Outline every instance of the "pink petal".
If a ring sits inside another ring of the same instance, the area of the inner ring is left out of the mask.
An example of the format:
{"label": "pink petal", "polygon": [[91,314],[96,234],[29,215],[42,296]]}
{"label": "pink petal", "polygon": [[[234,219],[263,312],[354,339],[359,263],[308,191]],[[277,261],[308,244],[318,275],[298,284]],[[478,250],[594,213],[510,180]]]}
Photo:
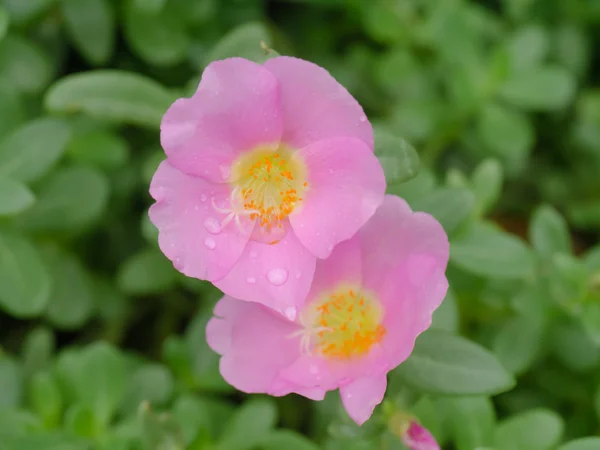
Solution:
{"label": "pink petal", "polygon": [[223,355],[230,351],[232,339],[232,322],[231,318],[236,314],[236,305],[237,301],[227,296],[223,296],[215,306],[214,311],[214,315],[207,324],[206,333],[207,342],[210,348],[218,354]]}
{"label": "pink petal", "polygon": [[382,168],[371,150],[359,140],[354,138],[335,138],[310,145],[298,151],[297,155],[305,160],[308,170],[308,190],[305,195],[302,207],[290,214],[290,222],[294,231],[304,246],[319,258],[328,258],[336,244],[352,237],[358,230],[374,213],[383,200],[386,184]]}
{"label": "pink petal", "polygon": [[369,149],[373,152],[373,133],[372,128],[362,108],[343,86],[336,81],[326,70],[310,62],[291,57],[277,57],[267,61],[264,66],[279,80],[283,121],[283,134],[282,141],[295,148],[301,148],[321,140],[338,137],[354,137],[363,141]]}
{"label": "pink petal", "polygon": [[304,303],[312,281],[316,262],[316,258],[300,244],[294,233],[290,231],[277,243],[272,245],[253,241],[249,242],[242,256],[229,273],[223,278],[215,282],[216,286],[228,295],[247,301],[261,303],[283,314],[290,320],[294,320],[298,310]]}
{"label": "pink petal", "polygon": [[362,279],[362,264],[361,249],[359,240],[355,238],[342,242],[335,247],[331,255],[326,259],[317,260],[314,277],[310,291],[308,295],[309,300],[317,297],[323,293],[334,289],[341,283],[355,284],[360,287]]}
{"label": "pink petal", "polygon": [[278,378],[270,387],[268,394],[277,397],[287,395],[291,393],[295,393],[316,401],[323,400],[327,391],[320,387],[309,387],[299,386],[281,378]]}
{"label": "pink petal", "polygon": [[247,151],[259,145],[277,147],[282,133],[282,119],[279,107],[278,83],[276,78],[263,66],[241,58],[231,58],[213,62],[204,70],[197,92],[189,99],[179,99],[171,106],[164,116],[161,126],[161,143],[172,165],[185,173],[202,177],[213,182],[223,182],[227,180],[232,161],[241,152]]}
{"label": "pink petal", "polygon": [[[220,312],[224,314],[220,319],[210,319],[223,321],[215,335],[215,326],[207,327],[207,339],[211,346],[221,350],[226,350],[220,361],[220,371],[226,381],[241,391],[249,393],[267,393],[276,382],[281,369],[291,364],[299,355],[299,337],[289,337],[299,328],[294,323],[286,320],[279,315],[261,305],[237,300],[224,296],[215,309],[215,313],[220,307]],[[229,339],[223,337],[223,330],[229,330]]]}
{"label": "pink petal", "polygon": [[387,331],[383,342],[392,368],[408,357],[412,351],[416,337],[430,326],[433,311],[440,305],[446,293],[448,285],[445,274],[449,253],[449,245],[447,237],[441,225],[430,215],[423,213],[413,213],[404,201],[394,196],[386,196],[382,205],[359,233],[363,258],[363,286],[376,292],[385,309],[385,318],[383,324]]}
{"label": "pink petal", "polygon": [[226,275],[236,261],[240,258],[249,238],[249,233],[243,235],[232,222],[221,230],[220,224],[226,216],[216,211],[212,204],[213,198],[216,203],[228,202],[230,189],[225,185],[214,185],[200,178],[184,174],[170,165],[168,161],[163,161],[152,179],[150,192],[156,202],[150,209],[149,213],[151,221],[159,229],[159,245],[164,254],[172,261],[178,270],[188,276],[206,280],[214,281]]}
{"label": "pink petal", "polygon": [[352,419],[360,426],[370,418],[375,408],[383,399],[387,385],[387,378],[385,373],[381,375],[369,378],[365,377],[354,381],[344,386],[340,387],[340,394],[344,407]]}
{"label": "pink petal", "polygon": [[413,420],[402,438],[402,442],[411,450],[440,450],[439,445],[429,431],[417,422]]}

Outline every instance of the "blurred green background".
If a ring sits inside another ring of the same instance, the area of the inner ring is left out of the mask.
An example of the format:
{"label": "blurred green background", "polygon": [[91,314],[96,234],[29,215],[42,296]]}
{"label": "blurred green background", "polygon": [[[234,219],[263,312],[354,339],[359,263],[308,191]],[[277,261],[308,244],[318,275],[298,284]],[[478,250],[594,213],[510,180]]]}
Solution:
{"label": "blurred green background", "polygon": [[[0,449],[34,450],[307,450],[404,449],[389,421],[395,410],[416,414],[448,450],[600,450],[600,405],[600,50],[600,0],[0,0]],[[376,130],[376,152],[385,169],[390,192],[403,196],[415,209],[430,212],[442,223],[451,238],[450,292],[410,359],[391,374],[385,403],[362,429],[349,422],[335,392],[318,404],[294,395],[278,399],[238,394],[219,377],[216,357],[205,344],[204,326],[220,293],[208,284],[181,276],[158,250],[156,232],[147,217],[149,180],[164,155],[158,141],[161,116],[174,99],[193,93],[203,69],[210,61],[238,55],[260,62],[273,55],[260,46],[261,40],[278,53],[302,57],[324,66],[361,102]]]}

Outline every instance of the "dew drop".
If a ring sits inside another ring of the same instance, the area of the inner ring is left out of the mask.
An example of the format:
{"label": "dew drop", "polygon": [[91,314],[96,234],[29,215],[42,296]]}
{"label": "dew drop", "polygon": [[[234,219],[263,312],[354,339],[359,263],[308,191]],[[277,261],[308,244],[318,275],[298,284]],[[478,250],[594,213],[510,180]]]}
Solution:
{"label": "dew drop", "polygon": [[296,319],[297,313],[297,308],[292,306],[285,308],[284,314],[290,321],[294,321]]}
{"label": "dew drop", "polygon": [[270,270],[267,274],[267,279],[269,283],[275,286],[280,286],[284,284],[287,280],[288,276],[288,270],[277,268],[279,269],[274,269]]}
{"label": "dew drop", "polygon": [[204,242],[205,246],[210,250],[212,250],[216,248],[216,243],[214,239],[210,237],[207,237]]}
{"label": "dew drop", "polygon": [[302,274],[299,270],[297,273],[296,271],[295,277],[296,279],[300,279],[302,275]]}
{"label": "dew drop", "polygon": [[208,217],[204,222],[204,226],[207,231],[212,234],[217,234],[221,231],[221,227],[219,222],[216,218]]}
{"label": "dew drop", "polygon": [[179,271],[181,271],[182,270],[184,266],[181,260],[181,258],[177,257],[173,262],[174,267]]}
{"label": "dew drop", "polygon": [[255,284],[257,280],[255,279],[257,278],[251,277],[247,277],[246,280],[247,283],[250,284]]}
{"label": "dew drop", "polygon": [[364,115],[362,115],[359,120],[361,121],[359,122],[365,122],[367,121],[367,117]]}
{"label": "dew drop", "polygon": [[206,194],[202,194],[200,197],[201,202],[206,202],[206,201],[208,197]]}
{"label": "dew drop", "polygon": [[223,180],[227,180],[230,177],[231,173],[230,167],[224,165],[220,165],[219,168],[220,173]]}

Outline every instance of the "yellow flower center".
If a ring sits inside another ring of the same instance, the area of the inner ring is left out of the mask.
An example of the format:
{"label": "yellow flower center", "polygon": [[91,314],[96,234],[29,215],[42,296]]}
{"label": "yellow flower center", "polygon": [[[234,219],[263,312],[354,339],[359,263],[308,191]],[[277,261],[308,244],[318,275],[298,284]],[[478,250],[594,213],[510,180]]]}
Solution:
{"label": "yellow flower center", "polygon": [[376,343],[381,342],[386,333],[386,329],[381,323],[383,315],[383,311],[375,296],[356,287],[347,285],[341,285],[332,292],[323,295],[310,304],[300,319],[305,327],[301,332],[302,336],[302,345],[307,352],[312,351],[328,359],[341,360],[346,360],[366,355]]}
{"label": "yellow flower center", "polygon": [[237,200],[251,219],[258,219],[259,225],[269,232],[273,227],[283,228],[282,222],[301,203],[303,195],[307,188],[305,164],[288,148],[281,146],[276,150],[259,147],[243,154],[233,163],[230,180],[238,196]]}

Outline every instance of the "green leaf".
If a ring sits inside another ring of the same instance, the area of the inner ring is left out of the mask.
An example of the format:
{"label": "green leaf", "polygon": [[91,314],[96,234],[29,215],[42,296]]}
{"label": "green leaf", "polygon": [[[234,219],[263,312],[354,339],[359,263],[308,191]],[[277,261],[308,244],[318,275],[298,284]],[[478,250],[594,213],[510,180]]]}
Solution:
{"label": "green leaf", "polygon": [[575,93],[576,83],[571,73],[559,66],[545,66],[532,68],[515,74],[501,87],[500,95],[507,101],[521,108],[537,111],[549,111],[563,109],[571,102]]}
{"label": "green leaf", "polygon": [[60,0],[61,11],[63,16],[66,30],[74,44],[84,58],[94,65],[100,65],[108,62],[113,52],[116,33],[115,15],[111,3],[107,0]]}
{"label": "green leaf", "polygon": [[21,349],[21,356],[24,376],[28,378],[41,370],[47,368],[50,364],[55,348],[55,341],[54,334],[48,328],[38,327],[28,333]]}
{"label": "green leaf", "polygon": [[174,388],[174,381],[170,371],[165,367],[161,365],[153,363],[149,363],[142,366],[132,373],[128,380],[127,386],[122,403],[122,408],[126,414],[135,412],[143,402],[147,402],[154,406],[162,406],[168,402],[173,394]]}
{"label": "green leaf", "polygon": [[33,411],[40,417],[46,427],[51,429],[57,427],[60,423],[63,411],[63,400],[59,386],[53,375],[47,372],[41,372],[34,375],[31,380],[28,393],[30,406]]}
{"label": "green leaf", "polygon": [[441,305],[435,310],[433,314],[431,327],[436,329],[443,330],[453,333],[459,332],[459,323],[460,317],[456,297],[451,288],[449,288],[445,297]]}
{"label": "green leaf", "polygon": [[527,25],[521,28],[511,37],[508,47],[513,71],[517,72],[524,69],[528,69],[540,65],[547,55],[550,48],[550,41],[548,33],[542,26],[535,25]]}
{"label": "green leaf", "polygon": [[102,169],[111,169],[123,166],[127,161],[129,157],[129,146],[126,140],[119,135],[109,131],[95,130],[74,137],[71,142],[67,150],[67,155],[74,160],[95,166]]}
{"label": "green leaf", "polygon": [[124,358],[117,349],[104,342],[96,342],[88,346],[81,352],[77,361],[76,373],[73,378],[75,391],[81,405],[90,410],[96,420],[103,425],[107,425],[115,412],[124,392],[126,380],[126,370]]}
{"label": "green leaf", "polygon": [[261,450],[280,450],[284,449],[289,450],[319,450],[319,447],[307,438],[297,433],[290,430],[275,430],[264,439],[261,446],[260,445]]}
{"label": "green leaf", "polygon": [[10,18],[8,13],[6,9],[1,5],[0,6],[0,42],[3,40],[6,35],[7,34],[10,22]]}
{"label": "green leaf", "polygon": [[163,9],[167,0],[134,0],[134,4],[137,10],[152,13],[157,13]]}
{"label": "green leaf", "polygon": [[556,253],[571,253],[571,240],[568,226],[564,218],[552,207],[548,205],[542,205],[535,210],[532,217],[529,232],[529,238],[534,249],[543,257],[549,257]]}
{"label": "green leaf", "polygon": [[564,324],[560,324],[554,327],[552,339],[549,344],[556,358],[560,362],[571,371],[583,373],[594,369],[600,361],[600,349],[591,339],[579,322],[569,322]]}
{"label": "green leaf", "polygon": [[588,69],[590,61],[590,55],[592,47],[590,37],[586,32],[585,28],[580,28],[577,24],[566,21],[561,23],[555,33],[554,39],[556,50],[556,58],[559,63],[578,75],[582,74]]}
{"label": "green leaf", "polygon": [[36,204],[20,217],[20,221],[25,229],[36,231],[78,231],[88,227],[101,218],[104,211],[107,206],[109,190],[108,180],[102,173],[93,168],[82,166],[72,166],[59,169],[44,181]]}
{"label": "green leaf", "polygon": [[511,389],[514,385],[514,379],[490,353],[482,347],[466,339],[445,332],[434,330],[429,330],[418,338],[414,349],[410,357],[397,368],[396,373],[410,385],[425,392],[447,395],[495,394]]}
{"label": "green leaf", "polygon": [[226,426],[221,439],[215,447],[219,450],[227,450],[231,449],[242,450],[249,450],[257,446],[274,427],[276,422],[277,412],[275,405],[271,399],[264,398],[260,399],[251,399],[247,401],[238,409]]}
{"label": "green leaf", "polygon": [[160,450],[164,449],[173,450],[185,450],[185,439],[181,428],[171,415],[167,413],[157,414],[151,409],[149,403],[144,403],[140,408],[139,413],[139,417],[141,424],[141,431],[143,440],[145,444],[144,448],[151,450]]}
{"label": "green leaf", "polygon": [[25,105],[21,95],[16,91],[12,85],[5,80],[0,80],[0,98],[2,98],[2,102],[0,102],[0,142],[11,132],[15,130],[19,126],[26,120],[26,116]]}
{"label": "green leaf", "polygon": [[484,223],[477,223],[464,235],[452,242],[450,256],[453,263],[472,273],[493,278],[512,279],[522,279],[532,276],[535,268],[535,259],[531,250],[517,237],[502,231],[494,226]]}
{"label": "green leaf", "polygon": [[497,450],[549,450],[554,448],[560,440],[563,432],[563,422],[560,416],[552,411],[540,408],[528,411],[518,414],[506,419],[497,426],[495,433],[495,444],[494,448]]}
{"label": "green leaf", "polygon": [[0,143],[0,175],[12,178],[26,183],[38,180],[58,161],[64,152],[71,136],[70,128],[64,121],[51,118],[42,118],[27,123],[18,128],[7,136]]}
{"label": "green leaf", "polygon": [[545,329],[545,324],[542,316],[517,316],[503,323],[492,344],[492,350],[504,367],[513,374],[518,375],[528,370],[540,355]]}
{"label": "green leaf", "polygon": [[375,154],[383,167],[387,183],[390,184],[402,183],[416,176],[420,167],[420,162],[419,157],[416,151],[407,141],[402,138],[392,134],[383,129],[375,129]]}
{"label": "green leaf", "polygon": [[175,96],[158,83],[144,76],[130,72],[114,70],[97,70],[67,76],[59,80],[47,91],[44,101],[46,108],[52,113],[71,113],[82,112],[94,118],[155,129],[158,129],[163,115],[167,109],[175,100]]}
{"label": "green leaf", "polygon": [[0,359],[0,384],[3,388],[0,392],[0,410],[5,410],[18,407],[21,401],[23,387],[22,384],[22,372],[20,366],[13,360],[3,355]]}
{"label": "green leaf", "polygon": [[51,288],[51,278],[36,248],[24,237],[16,233],[0,229],[0,287],[0,306],[12,315],[21,318],[38,316],[45,308],[49,299]]}
{"label": "green leaf", "polygon": [[32,206],[35,202],[35,197],[26,185],[8,178],[0,177],[0,216],[14,216],[19,214]]}
{"label": "green leaf", "polygon": [[239,26],[228,33],[219,40],[210,53],[205,63],[207,64],[212,61],[225,59],[232,57],[242,57],[257,62],[262,62],[265,58],[265,52],[261,46],[261,42],[265,42],[270,47],[271,41],[268,31],[262,23],[254,22],[250,22]]}
{"label": "green leaf", "polygon": [[577,439],[564,444],[557,448],[557,450],[595,450],[600,449],[600,437],[587,437],[583,438]]}
{"label": "green leaf", "polygon": [[26,1],[18,0],[3,0],[3,5],[11,19],[11,21],[17,24],[22,24],[42,14],[49,9],[55,0],[30,0]]}
{"label": "green leaf", "polygon": [[494,207],[501,195],[503,182],[503,172],[501,164],[493,159],[486,159],[479,164],[473,172],[471,178],[472,188],[476,198],[476,209],[480,214],[484,214]]}
{"label": "green leaf", "polygon": [[154,224],[150,220],[147,209],[142,216],[141,221],[141,233],[148,243],[155,247],[158,245],[158,230]]}
{"label": "green leaf", "polygon": [[164,292],[175,285],[177,278],[177,273],[172,264],[158,249],[150,248],[134,255],[128,259],[120,266],[117,278],[117,282],[121,290],[126,293],[134,295],[140,295]]}
{"label": "green leaf", "polygon": [[47,319],[58,329],[77,329],[86,323],[94,312],[94,296],[91,281],[86,269],[80,261],[73,255],[68,254],[57,246],[45,246],[42,254],[53,279],[53,284],[46,314]]}
{"label": "green leaf", "polygon": [[173,406],[172,411],[174,417],[180,425],[186,442],[191,442],[196,438],[199,433],[207,432],[209,436],[215,437],[221,434],[223,428],[232,416],[235,409],[232,405],[220,399],[212,399],[209,397],[200,397],[186,394],[177,399]]}
{"label": "green leaf", "polygon": [[471,450],[491,445],[493,438],[493,433],[496,420],[494,407],[489,397],[473,396],[467,397],[442,397],[438,399],[438,404],[443,408],[446,419],[449,422],[450,430],[456,450]]}
{"label": "green leaf", "polygon": [[33,42],[25,38],[12,35],[7,35],[0,43],[0,79],[6,79],[20,92],[28,94],[39,94],[50,82],[54,74],[54,70],[51,61],[41,48]]}
{"label": "green leaf", "polygon": [[72,404],[66,411],[64,419],[64,427],[72,434],[86,438],[95,436],[101,433],[101,431],[92,411],[87,407],[81,404]]}
{"label": "green leaf", "polygon": [[549,260],[550,266],[549,268],[550,272],[547,278],[549,287],[549,293],[554,300],[571,311],[578,310],[581,303],[585,301],[588,292],[589,282],[589,274],[587,268],[583,262],[576,257],[569,254],[561,253],[555,253]]}
{"label": "green leaf", "polygon": [[470,216],[473,211],[475,200],[473,193],[469,189],[463,188],[455,188],[440,188],[416,200],[412,204],[413,210],[427,212],[437,219],[441,224],[446,232],[450,235],[456,232],[459,228]]}
{"label": "green leaf", "polygon": [[53,432],[40,432],[22,435],[4,436],[0,436],[0,441],[7,446],[1,449],[14,450],[38,450],[43,448],[45,450],[89,450],[89,444],[81,439],[66,435],[59,431]]}
{"label": "green leaf", "polygon": [[489,150],[491,154],[503,161],[511,172],[522,170],[527,160],[534,141],[534,130],[527,116],[515,109],[505,105],[491,103],[485,107],[477,122],[477,131],[485,147]]}
{"label": "green leaf", "polygon": [[[7,436],[25,435],[30,434],[37,433],[43,428],[41,423],[35,415],[23,409],[12,408],[0,412],[0,440]],[[14,449],[22,450],[20,447],[11,447],[10,450]],[[0,447],[3,450],[7,447]],[[3,445],[6,442],[1,441]]]}
{"label": "green leaf", "polygon": [[129,0],[126,5],[124,27],[126,39],[132,50],[148,63],[158,66],[171,66],[186,60],[191,43],[185,29],[172,8],[154,11],[146,9],[140,9],[137,4],[140,1]]}

